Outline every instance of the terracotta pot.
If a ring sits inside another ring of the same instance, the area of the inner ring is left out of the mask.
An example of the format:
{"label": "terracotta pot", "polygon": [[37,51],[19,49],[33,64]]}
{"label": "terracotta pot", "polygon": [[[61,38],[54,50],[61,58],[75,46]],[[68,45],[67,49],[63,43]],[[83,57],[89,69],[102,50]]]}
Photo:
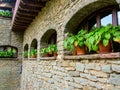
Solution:
{"label": "terracotta pot", "polygon": [[57,52],[54,52],[53,55],[55,57],[57,57]]}
{"label": "terracotta pot", "polygon": [[76,49],[77,55],[82,55],[86,53],[86,46],[84,46],[81,48],[79,46],[75,47]]}
{"label": "terracotta pot", "polygon": [[99,44],[99,49],[98,53],[107,53],[112,52],[112,48],[111,43],[110,41],[106,47],[104,46],[102,40]]}
{"label": "terracotta pot", "polygon": [[37,55],[33,55],[32,58],[37,58]]}
{"label": "terracotta pot", "polygon": [[47,52],[46,57],[50,57],[50,54],[48,53]]}
{"label": "terracotta pot", "polygon": [[77,52],[75,47],[73,51],[72,50],[72,55],[77,55]]}

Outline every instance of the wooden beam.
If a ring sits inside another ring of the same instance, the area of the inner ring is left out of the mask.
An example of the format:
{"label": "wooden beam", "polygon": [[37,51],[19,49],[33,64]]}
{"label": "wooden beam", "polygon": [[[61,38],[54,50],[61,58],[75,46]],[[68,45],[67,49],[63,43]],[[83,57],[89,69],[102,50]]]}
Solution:
{"label": "wooden beam", "polygon": [[17,14],[15,18],[21,20],[22,19],[32,21],[33,19],[34,18],[26,17],[22,17],[18,15]]}
{"label": "wooden beam", "polygon": [[31,4],[29,0],[29,3],[25,1],[21,0],[21,4],[25,5],[26,6],[39,7],[44,7],[46,5],[42,3],[35,3],[31,2]]}
{"label": "wooden beam", "polygon": [[40,9],[38,8],[36,9],[35,7],[35,9],[31,7],[21,6],[19,6],[18,11],[20,9],[21,10],[28,11],[37,12],[41,11],[41,7]]}
{"label": "wooden beam", "polygon": [[17,11],[17,14],[28,16],[33,16],[34,17],[38,14],[33,13],[35,14],[28,13],[24,13],[19,11]]}
{"label": "wooden beam", "polygon": [[25,25],[22,23],[15,23],[12,25],[20,27],[27,27],[27,25]]}
{"label": "wooden beam", "polygon": [[28,18],[32,18],[32,19],[36,17],[34,16],[28,16],[21,14],[15,14],[18,15],[20,17]]}
{"label": "wooden beam", "polygon": [[21,0],[25,3],[30,4],[43,4],[43,6],[46,2],[47,1],[49,0]]}
{"label": "wooden beam", "polygon": [[19,23],[23,23],[27,24],[31,23],[29,21],[21,20],[15,20],[15,22]]}

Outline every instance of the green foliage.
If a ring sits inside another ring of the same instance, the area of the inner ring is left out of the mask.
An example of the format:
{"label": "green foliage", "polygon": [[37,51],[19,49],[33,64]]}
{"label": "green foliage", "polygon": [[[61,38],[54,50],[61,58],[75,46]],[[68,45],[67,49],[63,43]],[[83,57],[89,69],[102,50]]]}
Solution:
{"label": "green foliage", "polygon": [[28,56],[28,51],[24,51],[24,57],[27,58]]}
{"label": "green foliage", "polygon": [[37,54],[37,49],[34,49],[30,51],[30,56],[38,55]]}
{"label": "green foliage", "polygon": [[83,47],[85,44],[85,38],[86,30],[83,30],[83,29],[79,31],[76,35],[69,33],[69,37],[65,39],[64,44],[64,48],[68,50],[71,50],[72,51],[76,45],[80,45],[78,46]]}
{"label": "green foliage", "polygon": [[6,10],[0,10],[0,15],[3,16],[8,17],[12,17],[12,11]]}
{"label": "green foliage", "polygon": [[57,52],[57,45],[53,44],[50,45],[46,48],[42,48],[40,51],[41,54],[44,54],[52,52]]}
{"label": "green foliage", "polygon": [[100,41],[102,41],[104,46],[107,46],[110,40],[111,40],[111,41],[119,38],[120,40],[120,27],[118,26],[113,26],[109,24],[106,26],[104,26],[100,28],[95,28],[90,31],[90,32],[85,35],[86,39],[85,43],[89,50],[89,51],[94,50],[92,51],[97,51],[98,49],[98,45]]}
{"label": "green foliage", "polygon": [[2,58],[6,57],[5,58],[9,57],[13,57],[16,53],[16,50],[11,48],[8,48],[4,51],[0,51],[0,57],[4,57]]}

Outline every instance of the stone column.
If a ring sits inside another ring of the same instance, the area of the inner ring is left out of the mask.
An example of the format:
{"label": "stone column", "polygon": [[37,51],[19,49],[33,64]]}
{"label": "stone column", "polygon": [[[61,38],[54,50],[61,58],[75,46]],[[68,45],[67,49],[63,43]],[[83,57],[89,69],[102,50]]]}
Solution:
{"label": "stone column", "polygon": [[60,30],[57,30],[57,45],[58,53],[57,51],[58,57],[57,55],[57,60],[63,60],[64,54],[64,49],[63,45],[64,39],[64,31],[63,33],[64,28],[62,26],[58,28]]}
{"label": "stone column", "polygon": [[37,48],[37,61],[41,60],[40,59],[40,40],[38,40],[38,41],[37,45],[38,43]]}
{"label": "stone column", "polygon": [[28,46],[28,61],[30,58],[30,43]]}

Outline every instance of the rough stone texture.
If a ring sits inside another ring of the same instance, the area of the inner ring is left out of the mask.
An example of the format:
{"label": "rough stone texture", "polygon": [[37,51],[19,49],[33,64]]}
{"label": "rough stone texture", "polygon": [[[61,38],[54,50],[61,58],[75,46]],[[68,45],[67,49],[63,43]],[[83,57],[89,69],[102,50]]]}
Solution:
{"label": "rough stone texture", "polygon": [[120,75],[118,74],[111,74],[110,77],[109,81],[111,84],[120,85]]}
{"label": "rough stone texture", "polygon": [[[109,72],[104,72],[102,69],[98,70],[88,70],[88,72],[83,72],[76,70],[74,70],[71,68],[71,70],[67,70],[66,67],[67,66],[61,66],[63,65],[59,63],[66,63],[66,61],[69,65],[68,61],[64,60],[62,60],[62,62],[58,60],[48,60],[34,61],[30,61],[26,60],[24,61],[23,62],[23,70],[21,82],[21,90],[35,90],[33,89],[37,88],[37,90],[78,90],[76,89],[81,90],[87,88],[89,89],[87,90],[116,90],[114,89],[119,90],[120,84],[120,75],[116,72],[112,71],[108,73]],[[96,62],[97,66],[99,64],[100,67],[105,66],[106,66],[107,63],[105,63],[103,64],[101,60],[92,60],[92,62],[88,62],[82,63],[85,61],[83,60],[79,61],[79,62],[81,66],[81,63],[85,66],[89,64],[92,64]],[[74,60],[68,60],[72,62],[74,61],[74,65],[75,63],[74,69],[77,65],[76,62],[78,63],[78,61],[75,62]],[[111,69],[113,65],[117,65],[113,63],[111,63],[110,67]],[[104,62],[107,62],[112,60],[104,60]],[[114,61],[119,61],[115,59],[114,59]],[[57,64],[52,64],[55,63]],[[86,86],[88,87],[83,87]],[[34,85],[33,83],[34,81]]]}
{"label": "rough stone texture", "polygon": [[112,65],[112,70],[118,73],[120,73],[120,65]]}
{"label": "rough stone texture", "polygon": [[10,59],[9,60],[7,59],[8,60],[4,59],[0,59],[0,90],[19,90],[20,86],[20,76],[19,71],[20,63],[18,61]]}
{"label": "rough stone texture", "polygon": [[[21,84],[21,90],[80,90],[84,89],[93,90],[100,90],[98,89],[107,90],[114,90],[116,87],[119,88],[117,84],[113,82],[115,81],[113,80],[119,78],[118,73],[117,71],[116,73],[117,68],[112,69],[111,65],[118,65],[120,64],[118,59],[111,58],[114,60],[109,59],[95,60],[85,60],[80,58],[80,60],[75,60],[76,58],[72,60],[63,60],[64,54],[64,49],[63,44],[65,32],[70,31],[75,31],[75,30],[83,19],[84,19],[89,15],[95,11],[103,7],[114,4],[116,0],[50,0],[49,2],[48,0],[46,7],[45,6],[25,31],[24,33],[23,48],[26,43],[28,43],[29,47],[29,51],[30,50],[30,46],[33,39],[36,38],[38,42],[38,47],[41,47],[41,42],[40,42],[42,37],[47,31],[51,29],[56,30],[57,34],[57,43],[58,53],[57,60],[43,60],[35,61],[37,60],[32,61],[28,60],[23,61],[23,70]],[[111,75],[114,73],[116,75],[114,79]],[[112,80],[112,83],[107,82]],[[87,87],[83,86],[86,85]]]}
{"label": "rough stone texture", "polygon": [[111,73],[112,72],[111,67],[110,65],[106,65],[102,66],[102,71],[107,73]]}
{"label": "rough stone texture", "polygon": [[18,58],[22,58],[22,49],[23,37],[23,33],[21,32],[15,32],[11,31],[11,19],[7,18],[0,18],[0,45],[10,45],[18,48],[18,53],[19,51],[18,56]]}

